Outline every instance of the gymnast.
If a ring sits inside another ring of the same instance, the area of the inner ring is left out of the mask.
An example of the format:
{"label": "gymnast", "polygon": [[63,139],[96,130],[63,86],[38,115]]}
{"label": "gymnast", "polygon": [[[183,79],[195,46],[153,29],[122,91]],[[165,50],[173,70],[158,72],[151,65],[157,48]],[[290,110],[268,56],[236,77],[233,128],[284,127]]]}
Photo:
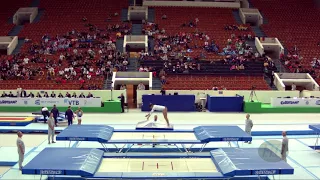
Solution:
{"label": "gymnast", "polygon": [[[159,105],[155,105],[151,103],[150,102],[150,106],[149,104],[151,111],[144,117],[148,117],[147,118],[148,121],[151,115],[154,111],[162,111],[165,121],[166,120],[168,128],[170,125],[167,115],[167,108],[168,107]],[[156,116],[155,119],[156,121]]]}

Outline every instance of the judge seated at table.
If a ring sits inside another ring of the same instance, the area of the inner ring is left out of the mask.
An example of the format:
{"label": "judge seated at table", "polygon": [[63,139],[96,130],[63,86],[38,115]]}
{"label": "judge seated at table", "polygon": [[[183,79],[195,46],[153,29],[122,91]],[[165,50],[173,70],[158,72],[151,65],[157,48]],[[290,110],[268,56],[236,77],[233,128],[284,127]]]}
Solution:
{"label": "judge seated at table", "polygon": [[10,91],[8,95],[8,97],[15,97],[17,96],[14,96],[12,92]]}
{"label": "judge seated at table", "polygon": [[81,91],[81,95],[80,93],[79,98],[85,98],[85,96]]}
{"label": "judge seated at table", "polygon": [[56,94],[52,91],[51,95],[50,96],[51,98],[55,98],[56,96]]}
{"label": "judge seated at table", "polygon": [[61,94],[63,93],[59,93],[58,98],[62,98],[65,97]]}
{"label": "judge seated at table", "polygon": [[5,92],[4,90],[1,96],[2,97],[8,97],[8,96]]}
{"label": "judge seated at table", "polygon": [[42,98],[42,97],[39,92],[38,92],[36,96],[38,98]]}
{"label": "judge seated at table", "polygon": [[70,97],[74,98],[77,98],[77,96],[75,92],[74,92],[72,96]]}
{"label": "judge seated at table", "polygon": [[94,96],[89,92],[87,96],[87,98],[92,98]]}
{"label": "judge seated at table", "polygon": [[48,98],[49,98],[49,96],[47,92],[45,92],[43,96],[43,97]]}
{"label": "judge seated at table", "polygon": [[71,98],[71,95],[68,91],[65,96],[65,97],[70,98]]}
{"label": "judge seated at table", "polygon": [[31,92],[30,92],[28,96],[28,97],[33,98],[36,96]]}

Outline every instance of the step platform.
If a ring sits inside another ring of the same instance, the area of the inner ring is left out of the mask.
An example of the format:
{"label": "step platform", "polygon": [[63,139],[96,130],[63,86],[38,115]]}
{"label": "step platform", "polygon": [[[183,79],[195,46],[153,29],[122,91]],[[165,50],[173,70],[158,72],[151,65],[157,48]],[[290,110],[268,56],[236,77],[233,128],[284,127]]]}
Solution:
{"label": "step platform", "polygon": [[150,120],[146,120],[146,121],[139,122],[136,126],[136,130],[174,130],[174,127],[171,123],[168,127],[166,123],[159,122],[159,121]]}

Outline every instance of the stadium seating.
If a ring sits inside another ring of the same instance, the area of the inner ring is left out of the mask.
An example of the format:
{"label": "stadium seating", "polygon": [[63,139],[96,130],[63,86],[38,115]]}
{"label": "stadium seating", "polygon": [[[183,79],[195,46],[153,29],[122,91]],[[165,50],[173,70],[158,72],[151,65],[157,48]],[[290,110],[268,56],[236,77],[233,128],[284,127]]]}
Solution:
{"label": "stadium seating", "polygon": [[[251,0],[254,6],[260,10],[268,20],[269,23],[262,26],[263,31],[270,37],[277,37],[286,48],[291,49],[296,45],[299,50],[299,53],[303,58],[299,64],[305,68],[310,68],[310,62],[314,57],[319,58],[320,54],[320,49],[317,45],[320,40],[319,25],[320,27],[320,16],[319,7],[316,6],[314,1],[310,0],[303,1],[295,0],[284,0],[280,1],[274,0],[269,0],[267,4],[265,0]],[[319,70],[315,71],[319,74]],[[296,69],[292,69],[293,72]]]}
{"label": "stadium seating", "polygon": [[27,7],[30,5],[31,1],[32,0],[8,0],[10,1],[5,1],[1,2],[0,11],[0,36],[7,36],[10,31],[14,26],[13,22],[11,21],[9,21],[15,13],[20,7]]}
{"label": "stadium seating", "polygon": [[257,90],[266,90],[270,89],[263,79],[263,76],[236,76],[228,75],[230,76],[204,75],[188,75],[182,74],[180,75],[170,75],[166,78],[167,82],[163,87],[164,89],[169,90],[209,90],[216,86],[220,90],[222,86],[229,90],[249,90],[253,86],[255,86]]}

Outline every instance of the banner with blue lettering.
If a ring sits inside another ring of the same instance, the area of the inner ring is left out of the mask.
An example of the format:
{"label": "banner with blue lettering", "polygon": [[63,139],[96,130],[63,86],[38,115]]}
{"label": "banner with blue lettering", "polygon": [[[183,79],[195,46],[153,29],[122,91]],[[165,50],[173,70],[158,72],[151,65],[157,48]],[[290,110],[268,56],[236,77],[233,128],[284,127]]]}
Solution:
{"label": "banner with blue lettering", "polygon": [[320,107],[320,99],[316,98],[272,98],[271,101],[271,106],[274,107]]}
{"label": "banner with blue lettering", "polygon": [[101,107],[101,98],[0,98],[0,106],[24,106],[37,107],[41,107],[46,106],[51,107],[54,105],[62,107],[74,106],[87,107]]}

